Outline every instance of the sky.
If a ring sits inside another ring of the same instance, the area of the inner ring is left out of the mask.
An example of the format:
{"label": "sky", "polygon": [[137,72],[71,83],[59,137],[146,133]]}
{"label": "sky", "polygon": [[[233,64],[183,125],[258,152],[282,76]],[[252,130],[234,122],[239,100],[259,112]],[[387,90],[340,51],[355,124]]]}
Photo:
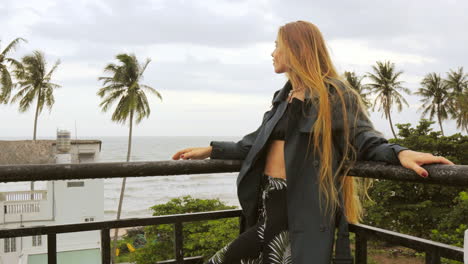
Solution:
{"label": "sky", "polygon": [[[156,89],[162,96],[162,101],[155,96],[150,96],[151,115],[135,127],[133,132],[135,136],[242,136],[255,130],[260,124],[264,112],[270,109],[273,93],[284,86],[286,77],[273,71],[271,55],[278,28],[288,22],[299,20],[310,21],[319,27],[325,39],[338,72],[353,71],[361,75],[372,71],[371,67],[377,61],[391,60],[402,73],[401,80],[413,93],[417,90],[424,75],[435,71],[445,77],[447,71],[463,66],[467,70],[468,35],[466,31],[468,24],[468,1],[438,0],[389,1],[371,0],[338,1],[222,0],[140,0],[136,1],[114,0],[41,0],[1,0],[0,5],[0,50],[18,36],[28,40],[9,56],[19,59],[35,50],[43,51],[50,68],[58,58],[62,62],[51,80],[62,87],[54,92],[56,102],[51,111],[45,108],[38,119],[38,138],[55,137],[57,128],[72,130],[72,137],[128,136],[128,125],[111,122],[112,111],[102,112],[99,106],[100,98],[95,94],[102,85],[97,78],[106,75],[103,70],[108,63],[115,62],[115,56],[120,53],[134,53],[142,63],[146,58],[152,59],[141,82]],[[34,119],[34,108],[19,114],[17,104],[0,105],[0,137],[15,137],[32,138]],[[414,94],[406,96],[409,106],[398,113],[395,108],[392,112],[393,123],[409,123],[416,125],[421,117],[420,98]],[[375,128],[388,138],[392,137],[388,121],[377,111],[370,114]],[[458,133],[454,120],[443,121],[445,135]],[[437,124],[432,129],[439,131]]]}

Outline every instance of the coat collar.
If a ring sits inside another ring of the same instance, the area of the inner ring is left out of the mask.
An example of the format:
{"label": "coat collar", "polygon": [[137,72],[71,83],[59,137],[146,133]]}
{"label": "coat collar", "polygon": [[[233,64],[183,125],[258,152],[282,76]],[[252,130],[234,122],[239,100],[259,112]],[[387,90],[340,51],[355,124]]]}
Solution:
{"label": "coat collar", "polygon": [[[317,108],[315,107],[316,103],[311,97],[309,92],[306,89],[305,100],[305,111],[304,115],[300,117],[298,125],[299,131],[309,133],[317,117]],[[282,89],[276,91],[274,95],[273,103],[273,107],[282,103],[287,104],[286,100],[289,92],[292,88],[291,82],[288,80],[284,85]]]}
{"label": "coat collar", "polygon": [[[292,88],[292,85],[289,79],[284,85],[282,89],[276,91],[274,95],[273,104],[274,105],[275,105],[283,101],[286,101],[287,97],[289,93]],[[311,98],[310,94],[308,90],[306,90],[305,96],[305,100],[311,100]]]}

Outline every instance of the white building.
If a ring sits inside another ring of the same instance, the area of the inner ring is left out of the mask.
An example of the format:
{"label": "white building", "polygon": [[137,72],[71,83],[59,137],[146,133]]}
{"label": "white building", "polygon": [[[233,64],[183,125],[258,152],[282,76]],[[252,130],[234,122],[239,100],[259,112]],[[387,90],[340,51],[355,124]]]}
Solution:
{"label": "white building", "polygon": [[[5,192],[0,192],[0,228],[12,228],[80,223],[94,221],[102,221],[104,217],[104,188],[102,179],[86,180],[48,181],[45,190]],[[97,140],[83,140],[71,141],[71,146],[69,154],[62,154],[57,149],[56,141],[46,140],[34,141],[0,141],[0,165],[10,164],[34,164],[55,163],[86,163],[93,162],[100,153],[101,141]],[[57,234],[57,251],[58,263],[71,264],[77,263],[96,264],[101,262],[100,231],[95,231],[85,232]],[[41,236],[8,238],[0,239],[0,264],[47,264],[47,235]]]}

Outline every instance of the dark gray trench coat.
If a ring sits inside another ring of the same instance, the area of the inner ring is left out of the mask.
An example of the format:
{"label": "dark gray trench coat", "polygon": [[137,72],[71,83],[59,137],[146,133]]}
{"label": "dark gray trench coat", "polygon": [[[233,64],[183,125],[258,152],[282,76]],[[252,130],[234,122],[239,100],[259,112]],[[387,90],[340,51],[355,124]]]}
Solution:
{"label": "dark gray trench coat", "polygon": [[[306,107],[306,115],[301,116],[297,122],[297,127],[288,127],[285,140],[284,153],[286,171],[287,193],[288,228],[290,235],[292,260],[293,264],[331,264],[335,233],[335,228],[338,227],[338,237],[335,249],[335,263],[352,263],[349,245],[347,221],[343,214],[343,209],[339,209],[337,213],[333,218],[321,213],[319,206],[319,191],[317,182],[320,162],[319,158],[309,152],[306,159],[309,133],[317,115],[317,109],[311,104],[307,104],[311,107]],[[275,92],[272,103],[272,109],[265,113],[260,127],[255,131],[246,135],[239,142],[221,141],[211,141],[212,151],[210,159],[238,159],[243,161],[237,180],[237,193],[245,218],[244,227],[248,228],[256,224],[258,214],[260,179],[264,169],[266,144],[269,137],[277,122],[283,114],[288,103],[286,99],[292,84],[288,81],[283,88]],[[398,152],[407,148],[394,144],[389,144],[382,134],[375,130],[370,120],[363,115],[359,115],[358,121],[353,129],[353,145],[357,151],[359,160],[383,161],[392,164],[400,164],[397,156]],[[343,121],[339,122],[339,115],[341,107],[336,107],[333,116],[332,132],[333,140],[333,168],[337,168],[343,141],[339,140]],[[348,107],[351,103],[346,102],[348,111],[351,112]],[[340,204],[343,201],[340,192]],[[306,95],[306,100],[312,99]]]}

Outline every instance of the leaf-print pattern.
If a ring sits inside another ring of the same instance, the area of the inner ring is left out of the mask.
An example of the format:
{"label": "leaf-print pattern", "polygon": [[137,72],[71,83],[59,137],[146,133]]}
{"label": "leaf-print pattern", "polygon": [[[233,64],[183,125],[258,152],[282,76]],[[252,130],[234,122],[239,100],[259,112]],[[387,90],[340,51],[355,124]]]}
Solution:
{"label": "leaf-print pattern", "polygon": [[[255,258],[245,258],[240,260],[240,264],[263,264],[263,257],[265,257],[269,259],[271,263],[280,264],[292,264],[290,243],[288,230],[284,230],[273,238],[264,248],[268,247],[271,251],[269,256],[263,256],[264,252],[259,252],[259,255]],[[258,223],[256,233],[260,243],[265,243],[265,233],[268,219],[268,215],[266,209],[266,204],[269,197],[269,193],[272,191],[280,191],[286,189],[287,185],[285,179],[267,176],[267,180],[261,191],[262,199],[262,203],[259,208]],[[207,264],[223,264],[230,261],[230,260],[225,259],[226,253],[231,242],[220,250],[212,257],[208,260]]]}
{"label": "leaf-print pattern", "polygon": [[277,235],[270,241],[268,245],[272,252],[270,252],[269,258],[271,261],[271,263],[280,264],[292,264],[291,251],[289,236],[289,232],[287,230],[282,232]]}
{"label": "leaf-print pattern", "polygon": [[287,187],[286,182],[286,180],[281,178],[272,177],[268,177],[268,191],[275,190],[282,190],[282,189]]}
{"label": "leaf-print pattern", "polygon": [[260,242],[264,242],[264,235],[266,224],[266,222],[263,222],[259,227],[257,231],[257,234],[259,238]]}
{"label": "leaf-print pattern", "polygon": [[209,259],[207,263],[214,264],[221,264],[224,262],[225,254],[229,246],[232,242],[230,242],[224,247],[218,251]]}

